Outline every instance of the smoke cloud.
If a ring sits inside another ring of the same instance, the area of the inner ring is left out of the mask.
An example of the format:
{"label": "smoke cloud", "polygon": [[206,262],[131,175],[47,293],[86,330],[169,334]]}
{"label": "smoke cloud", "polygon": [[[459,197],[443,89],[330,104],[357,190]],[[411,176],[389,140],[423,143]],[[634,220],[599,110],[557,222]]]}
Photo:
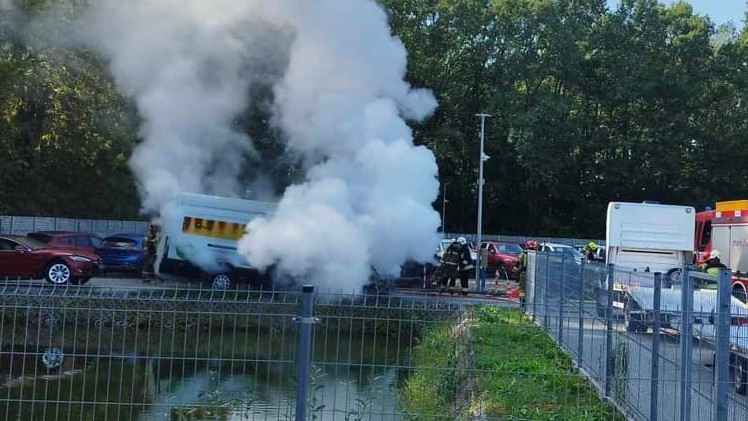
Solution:
{"label": "smoke cloud", "polygon": [[237,181],[247,158],[253,154],[250,138],[235,129],[233,122],[248,106],[248,94],[253,84],[267,83],[265,67],[278,63],[274,56],[284,54],[286,37],[275,28],[255,19],[243,2],[222,0],[213,2],[170,0],[94,0],[86,24],[86,39],[109,59],[109,67],[119,89],[133,98],[144,121],[141,131],[143,142],[136,149],[129,163],[140,183],[144,211],[158,213],[181,191],[234,196],[243,190]]}
{"label": "smoke cloud", "polygon": [[430,92],[412,89],[405,81],[406,53],[402,44],[391,35],[384,10],[370,0],[328,0],[318,2],[288,1],[273,2],[265,11],[270,20],[293,28],[295,36],[291,49],[288,70],[275,89],[279,124],[289,136],[289,148],[316,163],[308,172],[306,183],[288,188],[272,218],[252,220],[239,248],[253,264],[263,267],[276,263],[291,275],[311,278],[321,287],[336,290],[358,290],[368,279],[372,264],[381,272],[394,274],[407,259],[425,261],[431,257],[439,217],[431,205],[438,195],[437,168],[433,154],[424,147],[414,147],[411,131],[402,117],[421,119],[427,117],[437,104]]}
{"label": "smoke cloud", "polygon": [[304,182],[288,187],[272,216],[252,220],[238,250],[261,270],[276,264],[281,271],[315,282],[323,288],[357,290],[368,281],[371,265],[381,272],[395,273],[406,260],[430,260],[440,218],[431,205],[438,195],[437,166],[433,154],[425,147],[415,147],[406,119],[422,120],[432,113],[437,104],[430,91],[413,89],[405,82],[406,52],[400,41],[391,35],[384,11],[372,0],[272,0],[218,0],[210,2],[199,0],[94,0],[85,27],[94,48],[106,57],[118,88],[133,98],[144,121],[141,131],[143,142],[136,149],[130,163],[140,183],[144,212],[166,212],[171,200],[182,191],[223,195],[241,195],[246,189],[237,182],[248,157],[254,154],[249,137],[235,129],[233,122],[248,109],[248,93],[259,84],[272,84],[275,97],[273,124],[286,135],[288,153],[301,158],[307,170]]}

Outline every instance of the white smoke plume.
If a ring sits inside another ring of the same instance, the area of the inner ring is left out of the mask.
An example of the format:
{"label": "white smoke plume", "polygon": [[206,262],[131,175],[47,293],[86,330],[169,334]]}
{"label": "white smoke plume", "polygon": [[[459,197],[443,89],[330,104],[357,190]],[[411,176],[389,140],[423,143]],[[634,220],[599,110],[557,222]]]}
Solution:
{"label": "white smoke plume", "polygon": [[437,168],[433,154],[424,147],[414,147],[411,131],[401,116],[418,119],[428,116],[437,104],[428,91],[414,90],[403,80],[406,69],[406,53],[402,44],[390,34],[385,13],[376,3],[366,0],[324,0],[320,1],[275,1],[264,10],[270,20],[293,28],[294,38],[287,72],[276,88],[279,123],[289,136],[289,148],[317,162],[308,173],[306,183],[288,188],[272,218],[252,220],[239,248],[253,264],[264,267],[274,263],[292,275],[312,278],[318,286],[335,290],[357,290],[368,281],[371,265],[384,272],[393,273],[408,259],[424,261],[431,257],[439,217],[431,205],[438,195]]}
{"label": "white smoke plume", "polygon": [[259,75],[263,66],[280,67],[285,71],[275,85],[275,124],[287,135],[289,153],[302,157],[308,170],[305,182],[288,188],[272,217],[252,220],[238,250],[260,269],[276,264],[282,271],[313,281],[323,288],[357,290],[368,281],[371,265],[384,272],[394,273],[407,259],[426,261],[432,256],[440,216],[431,207],[438,194],[437,168],[434,156],[427,148],[413,146],[412,132],[404,119],[425,119],[437,105],[430,91],[412,89],[404,80],[407,54],[401,42],[392,36],[383,10],[373,0],[214,0],[93,0],[87,24],[88,39],[95,39],[94,48],[106,56],[118,88],[133,98],[145,123],[142,129],[143,143],[137,147],[130,164],[140,182],[144,211],[163,211],[176,194],[183,191],[231,196],[242,191],[237,180],[246,156],[252,152],[250,139],[233,128],[232,122],[247,109],[249,92],[256,83],[268,83]]}
{"label": "white smoke plume", "polygon": [[207,2],[196,0],[93,0],[86,24],[86,39],[109,59],[109,67],[119,89],[133,98],[144,121],[141,131],[143,142],[136,148],[130,164],[139,181],[145,212],[159,212],[181,191],[233,196],[242,190],[237,182],[246,157],[253,152],[248,137],[234,129],[232,122],[248,107],[248,93],[252,83],[258,82],[256,64],[271,62],[269,55],[277,54],[283,37],[260,22],[256,21],[243,1],[225,0]]}
{"label": "white smoke plume", "polygon": [[6,13],[7,12],[15,11],[16,7],[16,6],[13,0],[0,0],[0,12]]}

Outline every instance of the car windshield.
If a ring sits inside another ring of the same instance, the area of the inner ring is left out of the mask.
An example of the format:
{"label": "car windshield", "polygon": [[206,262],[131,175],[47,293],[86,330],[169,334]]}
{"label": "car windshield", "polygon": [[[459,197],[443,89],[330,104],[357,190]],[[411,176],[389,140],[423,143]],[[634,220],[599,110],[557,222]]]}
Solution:
{"label": "car windshield", "polygon": [[518,244],[499,244],[498,248],[500,253],[513,254],[519,254],[523,251],[522,250],[521,246]]}
{"label": "car windshield", "polygon": [[556,252],[572,258],[581,258],[582,254],[577,250],[572,247],[557,247]]}
{"label": "car windshield", "polygon": [[14,238],[14,240],[22,244],[31,249],[37,249],[49,247],[45,243],[34,238],[28,236],[26,237],[18,238]]}
{"label": "car windshield", "polygon": [[50,235],[42,233],[29,233],[26,237],[37,241],[43,243],[49,243],[52,237]]}

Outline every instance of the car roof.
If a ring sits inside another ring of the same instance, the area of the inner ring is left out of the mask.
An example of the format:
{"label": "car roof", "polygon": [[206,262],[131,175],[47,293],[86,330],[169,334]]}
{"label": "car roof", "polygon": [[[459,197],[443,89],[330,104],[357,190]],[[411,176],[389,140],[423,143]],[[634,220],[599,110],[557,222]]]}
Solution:
{"label": "car roof", "polygon": [[8,235],[2,234],[4,235],[0,235],[0,238],[10,239],[13,240],[17,240],[25,238],[26,236],[21,235],[9,234]]}
{"label": "car roof", "polygon": [[88,232],[65,231],[36,231],[31,233],[32,234],[43,234],[56,236],[57,235],[95,235],[95,234]]}
{"label": "car roof", "polygon": [[141,233],[117,233],[119,234],[108,235],[104,238],[141,238],[145,237],[145,235]]}
{"label": "car roof", "polygon": [[553,243],[545,242],[540,244],[549,247],[560,248],[564,247],[575,248],[571,245],[558,243]]}

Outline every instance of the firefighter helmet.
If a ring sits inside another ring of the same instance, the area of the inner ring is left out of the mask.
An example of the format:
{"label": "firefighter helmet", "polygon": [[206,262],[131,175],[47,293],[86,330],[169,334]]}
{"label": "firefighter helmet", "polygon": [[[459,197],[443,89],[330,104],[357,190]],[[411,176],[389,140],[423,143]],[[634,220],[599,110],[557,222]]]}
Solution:
{"label": "firefighter helmet", "polygon": [[464,245],[467,244],[467,241],[465,237],[461,236],[457,238],[457,242],[460,244]]}
{"label": "firefighter helmet", "polygon": [[715,249],[711,251],[709,255],[709,259],[715,259],[713,258],[720,259],[721,257],[720,251]]}

